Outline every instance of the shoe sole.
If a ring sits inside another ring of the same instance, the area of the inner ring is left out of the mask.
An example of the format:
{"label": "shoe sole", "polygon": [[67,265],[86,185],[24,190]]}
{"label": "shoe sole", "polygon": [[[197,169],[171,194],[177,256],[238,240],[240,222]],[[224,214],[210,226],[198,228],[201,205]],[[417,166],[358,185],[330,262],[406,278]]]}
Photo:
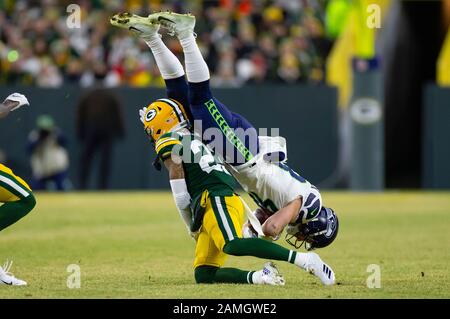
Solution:
{"label": "shoe sole", "polygon": [[115,26],[127,29],[140,31],[140,30],[134,27],[129,25],[130,24],[140,24],[145,25],[152,26],[152,23],[145,17],[141,17],[134,15],[130,13],[119,13],[110,18],[110,23],[114,26]]}
{"label": "shoe sole", "polygon": [[181,18],[188,17],[192,19],[195,26],[195,16],[194,16],[190,14],[179,14],[171,12],[157,12],[159,13],[154,13],[149,15],[148,17],[151,21],[153,20],[156,22],[162,23],[162,26],[168,27],[164,25],[164,22],[168,22],[174,25],[178,22],[173,19],[170,19],[171,16],[179,17]]}

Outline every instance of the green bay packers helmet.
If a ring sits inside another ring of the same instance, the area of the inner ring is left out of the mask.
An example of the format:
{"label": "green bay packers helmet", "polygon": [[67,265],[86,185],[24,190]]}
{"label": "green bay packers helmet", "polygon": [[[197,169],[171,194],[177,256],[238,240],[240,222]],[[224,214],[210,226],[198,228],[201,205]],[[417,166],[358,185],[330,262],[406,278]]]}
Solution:
{"label": "green bay packers helmet", "polygon": [[188,127],[189,125],[188,119],[185,111],[182,105],[177,100],[163,98],[157,100],[149,105],[148,107],[144,108],[140,111],[140,118],[146,132],[151,138],[153,142],[157,141],[161,135],[179,128]]}

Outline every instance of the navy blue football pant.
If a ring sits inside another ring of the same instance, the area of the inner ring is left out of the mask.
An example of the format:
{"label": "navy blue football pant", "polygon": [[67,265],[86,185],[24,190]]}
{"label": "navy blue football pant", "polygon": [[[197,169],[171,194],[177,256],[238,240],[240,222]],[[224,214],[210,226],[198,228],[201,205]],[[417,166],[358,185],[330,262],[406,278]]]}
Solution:
{"label": "navy blue football pant", "polygon": [[[229,164],[236,165],[240,165],[250,160],[253,156],[257,154],[259,146],[257,136],[257,131],[249,121],[241,115],[230,111],[227,106],[222,103],[213,96],[209,84],[209,80],[198,83],[187,83],[184,76],[174,79],[166,80],[166,88],[168,97],[176,100],[182,104],[188,114],[188,116],[193,124],[197,121],[201,121],[201,129],[198,131],[198,125],[193,126],[197,132],[202,134],[203,139],[205,143],[214,146],[213,149],[219,152],[226,159]],[[208,139],[208,134],[203,134],[210,128],[215,128],[222,133],[219,140],[215,138]],[[217,147],[220,143],[221,147]]]}

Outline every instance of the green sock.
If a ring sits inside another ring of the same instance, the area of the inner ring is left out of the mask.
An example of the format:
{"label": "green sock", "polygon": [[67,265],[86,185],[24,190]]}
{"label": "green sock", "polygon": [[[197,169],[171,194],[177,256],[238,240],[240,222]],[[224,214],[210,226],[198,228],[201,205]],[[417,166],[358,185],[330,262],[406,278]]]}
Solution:
{"label": "green sock", "polygon": [[3,204],[0,208],[0,231],[15,223],[30,212],[34,207],[36,203],[35,197],[31,193],[26,197],[20,199],[20,200],[12,202],[7,202]]}
{"label": "green sock", "polygon": [[215,282],[220,283],[230,283],[251,284],[252,282],[252,275],[255,271],[246,271],[235,268],[219,268],[216,273],[215,278]]}
{"label": "green sock", "polygon": [[252,278],[254,271],[245,271],[235,268],[222,268],[211,266],[198,266],[195,270],[195,278],[197,283],[228,283],[245,284],[249,284],[253,283]]}
{"label": "green sock", "polygon": [[268,241],[263,239],[255,238],[247,238],[243,239],[239,238],[240,239],[235,239],[227,243],[224,247],[223,251],[229,255],[240,256],[252,256],[260,258],[267,259],[286,261],[294,264],[297,254],[298,253],[292,250],[289,250],[277,244]]}

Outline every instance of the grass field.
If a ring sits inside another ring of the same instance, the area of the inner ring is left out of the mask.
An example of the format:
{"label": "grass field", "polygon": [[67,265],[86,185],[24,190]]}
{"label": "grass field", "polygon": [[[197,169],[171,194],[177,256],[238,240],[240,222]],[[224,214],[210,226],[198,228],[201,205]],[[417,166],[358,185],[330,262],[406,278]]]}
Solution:
{"label": "grass field", "polygon": [[[323,287],[316,278],[290,264],[278,262],[280,270],[285,276],[287,283],[284,287],[237,285],[195,285],[192,268],[194,243],[188,236],[175,208],[170,193],[141,192],[137,193],[109,193],[37,194],[38,205],[30,215],[18,223],[0,233],[0,259],[12,258],[15,263],[12,270],[17,276],[28,281],[28,287],[14,287],[0,286],[0,299],[5,298],[450,298],[450,193],[397,192],[372,194],[330,192],[322,194],[327,205],[335,208],[340,218],[340,234],[331,247],[318,251],[335,270],[338,284],[332,287]],[[260,269],[265,261],[250,257],[230,257],[226,265],[249,269]],[[381,289],[370,289],[366,287],[367,268],[371,263],[381,266]],[[69,274],[67,266],[75,263],[81,268],[81,289],[68,289],[66,283]]]}

